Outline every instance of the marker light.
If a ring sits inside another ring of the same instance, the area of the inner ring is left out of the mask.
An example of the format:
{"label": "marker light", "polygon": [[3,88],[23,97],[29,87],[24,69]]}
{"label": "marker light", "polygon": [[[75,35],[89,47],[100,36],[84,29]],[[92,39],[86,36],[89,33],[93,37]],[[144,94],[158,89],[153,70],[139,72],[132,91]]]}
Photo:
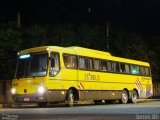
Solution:
{"label": "marker light", "polygon": [[16,89],[14,88],[12,88],[11,91],[12,94],[15,94],[16,93]]}
{"label": "marker light", "polygon": [[25,59],[30,57],[30,54],[27,54],[19,56],[20,59]]}
{"label": "marker light", "polygon": [[49,51],[51,49],[48,48],[45,50]]}
{"label": "marker light", "polygon": [[45,92],[45,88],[42,86],[41,85],[38,89],[38,93],[43,94]]}

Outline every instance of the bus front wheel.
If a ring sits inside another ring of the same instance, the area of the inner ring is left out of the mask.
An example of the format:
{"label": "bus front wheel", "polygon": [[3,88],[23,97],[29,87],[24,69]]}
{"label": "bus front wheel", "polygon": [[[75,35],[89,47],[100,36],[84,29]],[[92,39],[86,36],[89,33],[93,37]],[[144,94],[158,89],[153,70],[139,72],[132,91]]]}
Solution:
{"label": "bus front wheel", "polygon": [[73,107],[74,105],[75,97],[72,89],[70,89],[67,94],[66,99],[67,103],[65,105],[68,107]]}
{"label": "bus front wheel", "polygon": [[126,104],[128,101],[128,94],[126,90],[123,90],[121,96],[121,100],[119,101],[123,104]]}

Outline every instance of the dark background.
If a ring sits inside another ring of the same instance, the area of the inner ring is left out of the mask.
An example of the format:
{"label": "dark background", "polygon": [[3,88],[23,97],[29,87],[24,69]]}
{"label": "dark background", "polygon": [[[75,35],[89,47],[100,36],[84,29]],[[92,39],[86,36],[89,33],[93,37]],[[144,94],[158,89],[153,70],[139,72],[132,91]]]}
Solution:
{"label": "dark background", "polygon": [[[16,56],[17,52],[23,49],[40,46],[46,45],[69,46],[73,46],[73,45],[106,51],[109,51],[112,55],[145,61],[149,62],[151,65],[153,80],[159,81],[159,75],[160,71],[159,66],[160,37],[160,0],[11,0],[0,1],[0,67],[1,79],[11,79],[14,77],[14,73],[16,65]],[[20,26],[17,25],[17,14],[20,13]],[[109,35],[107,38],[107,25],[109,30]]]}
{"label": "dark background", "polygon": [[[26,25],[31,24],[47,24],[57,22],[63,22],[84,23],[88,22],[91,23],[100,24],[104,24],[107,20],[114,24],[114,25],[123,26],[130,30],[134,32],[142,33],[146,35],[157,34],[159,34],[160,18],[160,6],[160,1],[158,0],[44,0],[26,0],[28,1],[22,0],[13,0],[15,1],[8,0],[4,0],[6,1],[1,1],[0,8],[0,14],[1,20],[9,21],[10,20],[16,20],[17,15],[17,11],[21,13],[21,20],[22,24]],[[90,8],[90,13],[89,11]]]}

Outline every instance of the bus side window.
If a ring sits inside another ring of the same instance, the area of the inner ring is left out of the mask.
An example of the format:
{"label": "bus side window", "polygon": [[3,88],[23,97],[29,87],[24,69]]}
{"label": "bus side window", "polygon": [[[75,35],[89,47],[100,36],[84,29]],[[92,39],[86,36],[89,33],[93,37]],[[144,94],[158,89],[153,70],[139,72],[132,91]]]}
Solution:
{"label": "bus side window", "polygon": [[77,57],[74,55],[70,55],[67,54],[63,55],[63,56],[65,67],[70,68],[77,68]]}
{"label": "bus side window", "polygon": [[73,55],[72,54],[71,59],[72,68],[77,68],[78,67],[77,62],[77,56]]}
{"label": "bus side window", "polygon": [[116,71],[115,72],[119,73],[123,71],[120,69],[120,63],[116,62],[115,61],[115,65]]}
{"label": "bus side window", "polygon": [[111,61],[107,61],[107,69],[110,73],[111,71]]}
{"label": "bus side window", "polygon": [[93,62],[91,58],[86,58],[85,60],[86,66],[88,70],[93,70]]}
{"label": "bus side window", "polygon": [[145,76],[145,67],[141,66],[140,69],[140,74],[144,76]]}
{"label": "bus side window", "polygon": [[145,67],[145,74],[146,76],[150,76],[150,71],[148,67]]}
{"label": "bus side window", "polygon": [[54,76],[58,73],[60,69],[59,58],[59,54],[54,52],[51,52],[50,56],[50,60],[51,64],[50,65],[50,76]]}
{"label": "bus side window", "polygon": [[112,72],[116,72],[116,63],[112,61],[111,64],[111,70]]}
{"label": "bus side window", "polygon": [[135,75],[139,75],[139,66],[135,65],[131,65],[131,74]]}
{"label": "bus side window", "polygon": [[130,74],[130,68],[129,64],[125,64],[125,68],[126,74]]}
{"label": "bus side window", "polygon": [[85,62],[85,58],[83,57],[79,57],[78,62],[80,70],[81,69],[86,69]]}
{"label": "bus side window", "polygon": [[102,70],[102,68],[101,63],[99,59],[94,59],[94,63],[93,61],[94,65],[94,70],[98,70],[96,71]]}
{"label": "bus side window", "polygon": [[125,64],[124,63],[120,63],[120,72],[122,73],[126,73],[125,66]]}
{"label": "bus side window", "polygon": [[107,61],[105,60],[101,60],[102,70],[103,71],[107,71]]}

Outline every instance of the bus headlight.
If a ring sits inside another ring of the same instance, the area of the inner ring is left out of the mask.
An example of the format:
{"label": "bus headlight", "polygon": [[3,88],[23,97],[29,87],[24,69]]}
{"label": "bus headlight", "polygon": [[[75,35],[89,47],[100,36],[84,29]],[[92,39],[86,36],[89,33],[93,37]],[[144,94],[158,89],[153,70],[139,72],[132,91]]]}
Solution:
{"label": "bus headlight", "polygon": [[39,86],[41,87],[38,87],[38,91],[37,92],[41,94],[43,94],[45,92],[45,88],[43,86]]}
{"label": "bus headlight", "polygon": [[15,94],[16,93],[16,89],[14,88],[12,88],[11,91],[12,94]]}

